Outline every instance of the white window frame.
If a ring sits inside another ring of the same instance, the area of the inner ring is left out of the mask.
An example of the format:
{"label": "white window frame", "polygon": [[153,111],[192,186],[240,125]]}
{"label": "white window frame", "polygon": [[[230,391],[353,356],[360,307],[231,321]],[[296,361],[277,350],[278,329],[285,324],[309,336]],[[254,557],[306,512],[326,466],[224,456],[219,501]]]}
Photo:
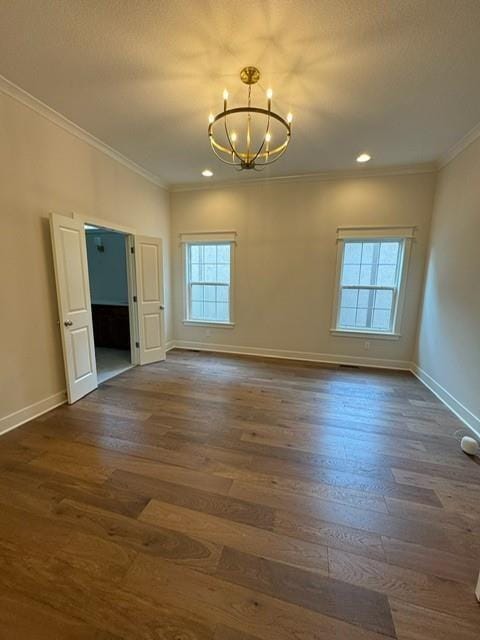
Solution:
{"label": "white window frame", "polygon": [[[405,300],[405,296],[412,241],[414,240],[416,227],[398,226],[379,227],[375,226],[358,226],[354,227],[338,227],[337,232],[337,255],[334,296],[332,312],[332,321],[330,333],[336,336],[342,336],[391,340],[398,340],[401,336],[401,325]],[[342,288],[393,290],[393,309],[392,331],[381,331],[374,329],[350,329],[339,326],[341,290],[341,280],[345,242],[365,242],[369,241],[377,242],[382,241],[396,241],[401,242],[401,253],[399,265],[399,273],[398,286],[388,286],[384,287],[363,285]]]}
{"label": "white window frame", "polygon": [[[183,270],[182,274],[183,282],[183,324],[189,326],[200,326],[224,328],[232,328],[235,326],[234,317],[234,286],[235,276],[234,272],[236,239],[236,232],[232,231],[204,232],[179,234],[182,247],[182,258]],[[189,262],[189,247],[196,244],[201,245],[210,244],[214,245],[223,244],[230,244],[230,274],[229,297],[229,320],[224,322],[204,320],[199,320],[191,319],[190,312],[190,302],[191,298],[190,289],[193,283],[190,280],[189,271],[190,267]]]}

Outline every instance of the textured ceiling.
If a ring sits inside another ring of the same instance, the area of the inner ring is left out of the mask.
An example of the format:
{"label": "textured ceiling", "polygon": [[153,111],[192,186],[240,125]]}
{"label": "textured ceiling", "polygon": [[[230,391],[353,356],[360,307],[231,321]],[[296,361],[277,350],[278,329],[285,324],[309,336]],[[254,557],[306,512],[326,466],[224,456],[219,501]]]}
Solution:
{"label": "textured ceiling", "polygon": [[0,73],[77,124],[170,184],[199,181],[201,169],[209,166],[220,180],[238,175],[213,157],[206,134],[208,112],[220,110],[223,88],[228,87],[234,102],[244,98],[244,88],[238,79],[238,71],[246,64],[256,64],[263,73],[262,87],[275,89],[274,107],[285,114],[290,109],[295,115],[292,143],[286,155],[266,175],[282,175],[355,168],[354,156],[365,149],[375,157],[371,165],[382,166],[426,162],[436,159],[480,121],[480,2],[476,0],[131,0],[14,0],[0,2]]}

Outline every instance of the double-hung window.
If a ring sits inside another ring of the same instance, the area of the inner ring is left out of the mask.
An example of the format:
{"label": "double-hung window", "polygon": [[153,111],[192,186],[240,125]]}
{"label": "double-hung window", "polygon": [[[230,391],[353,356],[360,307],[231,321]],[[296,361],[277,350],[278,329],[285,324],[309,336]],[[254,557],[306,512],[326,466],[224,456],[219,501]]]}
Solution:
{"label": "double-hung window", "polygon": [[232,271],[234,242],[230,240],[228,235],[217,237],[213,234],[200,234],[197,240],[193,233],[184,244],[185,260],[185,321],[193,323],[209,323],[229,325],[233,324],[232,301]]}
{"label": "double-hung window", "polygon": [[398,336],[401,311],[403,302],[409,251],[413,230],[409,228],[376,229],[360,228],[355,230],[339,229],[339,253],[334,331],[345,333],[367,333],[394,336]]}

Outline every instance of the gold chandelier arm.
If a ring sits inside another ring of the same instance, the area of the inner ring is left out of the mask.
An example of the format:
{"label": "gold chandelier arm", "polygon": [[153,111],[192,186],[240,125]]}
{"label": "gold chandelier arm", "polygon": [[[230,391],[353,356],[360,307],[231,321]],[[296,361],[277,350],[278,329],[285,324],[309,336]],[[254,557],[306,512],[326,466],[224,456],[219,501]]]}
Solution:
{"label": "gold chandelier arm", "polygon": [[[220,156],[216,149],[214,144],[213,143],[212,139],[210,140],[211,144],[211,147],[214,153],[218,159],[224,163],[235,167],[239,166],[237,162],[232,162],[225,159],[224,157]],[[227,153],[230,155],[228,151],[224,148],[221,148]]]}
{"label": "gold chandelier arm", "polygon": [[266,109],[258,107],[237,107],[228,109],[217,114],[209,126],[209,130],[213,124],[222,118],[233,114],[242,113],[257,113],[265,115],[275,119],[284,125],[287,130],[289,130],[290,126],[286,119],[281,116],[273,111],[269,111]]}
{"label": "gold chandelier arm", "polygon": [[285,152],[287,148],[288,144],[289,141],[288,141],[281,146],[281,151],[279,152],[277,156],[267,162],[263,162],[259,163],[261,167],[266,166],[272,164],[281,158]]}
{"label": "gold chandelier arm", "polygon": [[275,148],[269,151],[268,153],[264,151],[258,155],[258,157],[263,158],[267,157],[268,156],[273,156],[281,152],[283,154],[288,145],[290,140],[290,136],[287,136],[287,138],[282,144]]}
{"label": "gold chandelier arm", "polygon": [[[231,155],[231,149],[229,149],[225,147],[216,141],[213,137],[214,136],[210,136],[210,141],[211,145],[220,151],[221,151],[229,155]],[[243,156],[247,157],[245,156],[247,155],[237,151],[235,154],[242,162],[244,160]]]}
{"label": "gold chandelier arm", "polygon": [[[251,112],[249,111],[247,117],[247,163],[250,164],[250,156],[251,134]],[[249,110],[251,108],[251,84],[248,87],[248,101],[247,105]]]}
{"label": "gold chandelier arm", "polygon": [[[273,149],[268,152],[268,156],[273,156],[285,150],[289,143],[291,137],[287,137],[284,143]],[[219,143],[210,135],[210,141],[212,148],[215,148],[231,156],[231,150],[225,147]],[[244,153],[238,151],[234,154],[242,161],[246,161],[247,155]],[[264,153],[260,153],[258,157],[262,158],[267,156],[267,152],[262,152]],[[217,154],[216,154],[221,160],[223,158]]]}
{"label": "gold chandelier arm", "polygon": [[[208,131],[209,138],[212,149],[217,157],[226,164],[238,167],[240,163],[242,168],[254,168],[257,159],[261,160],[260,165],[265,166],[274,162],[282,156],[286,149],[290,141],[291,135],[291,124],[285,119],[273,111],[258,107],[238,107],[225,110],[217,114],[209,124]],[[270,117],[283,125],[286,130],[286,140],[280,145],[267,151],[264,150],[266,141],[264,137],[261,145],[255,155],[251,155],[249,146],[246,153],[241,151],[233,145],[228,128],[227,117],[232,114],[246,113],[250,116],[252,113],[267,116],[267,126],[265,137],[270,127]],[[213,126],[222,119],[224,119],[225,132],[230,148],[228,148],[216,141],[214,137]],[[221,154],[225,154],[230,159],[233,155],[234,161],[227,160]],[[234,160],[238,158],[238,163]]]}
{"label": "gold chandelier arm", "polygon": [[[237,152],[231,140],[227,125],[227,118],[225,115],[224,122],[224,127],[228,142],[231,148],[232,154],[237,157],[240,163],[242,162],[242,159]],[[236,164],[234,161],[233,163],[229,163],[232,164]],[[227,153],[231,153],[228,150]]]}
{"label": "gold chandelier arm", "polygon": [[[264,146],[266,141],[266,137],[269,132],[270,122],[270,110],[268,110],[269,112],[267,119],[267,124],[265,134],[263,138],[262,142],[257,152],[253,158],[252,161],[253,165],[257,159],[260,155],[260,153],[262,150]],[[272,152],[268,151],[267,155]]]}

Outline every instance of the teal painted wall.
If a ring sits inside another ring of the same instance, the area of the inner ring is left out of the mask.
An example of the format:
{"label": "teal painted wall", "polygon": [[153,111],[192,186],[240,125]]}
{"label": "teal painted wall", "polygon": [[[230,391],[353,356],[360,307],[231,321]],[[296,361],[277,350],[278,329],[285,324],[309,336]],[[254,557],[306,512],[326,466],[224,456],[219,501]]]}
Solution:
{"label": "teal painted wall", "polygon": [[[86,238],[91,298],[92,304],[128,305],[128,288],[125,240],[126,236],[117,232],[98,230],[86,230]],[[97,249],[97,241],[105,247],[103,252]]]}

